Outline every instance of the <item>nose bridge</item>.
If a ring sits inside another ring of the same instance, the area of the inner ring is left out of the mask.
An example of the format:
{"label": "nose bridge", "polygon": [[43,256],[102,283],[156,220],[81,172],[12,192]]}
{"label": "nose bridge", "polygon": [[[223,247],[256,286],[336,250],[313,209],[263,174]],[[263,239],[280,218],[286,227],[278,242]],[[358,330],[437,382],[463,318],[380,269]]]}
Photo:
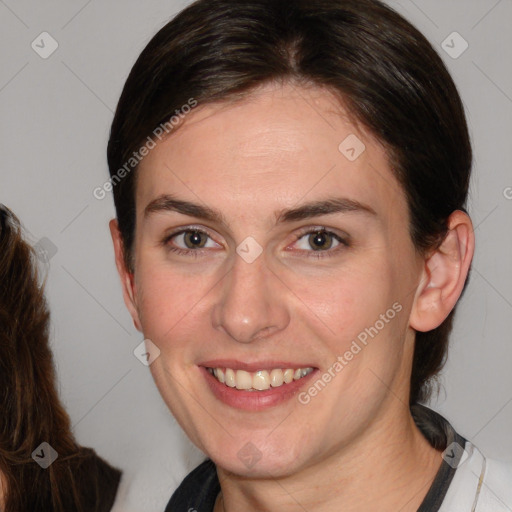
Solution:
{"label": "nose bridge", "polygon": [[219,295],[213,309],[213,324],[216,329],[222,330],[237,342],[248,343],[258,338],[269,335],[286,327],[289,321],[289,317],[278,281],[266,265],[265,256],[261,255],[253,261],[247,260],[242,256],[236,254],[230,271],[225,278]]}

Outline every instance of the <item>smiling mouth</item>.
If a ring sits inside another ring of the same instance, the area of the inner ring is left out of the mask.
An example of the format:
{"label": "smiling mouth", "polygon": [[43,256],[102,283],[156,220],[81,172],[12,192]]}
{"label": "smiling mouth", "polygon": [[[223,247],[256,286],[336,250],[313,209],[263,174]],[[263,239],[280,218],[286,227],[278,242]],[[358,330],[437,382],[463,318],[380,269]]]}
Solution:
{"label": "smiling mouth", "polygon": [[277,388],[298,380],[308,375],[313,372],[314,368],[310,367],[294,369],[290,368],[282,369],[278,368],[270,370],[262,370],[254,372],[248,372],[244,370],[234,370],[230,368],[207,368],[205,369],[221,383],[231,388],[248,391],[264,391],[273,388]]}

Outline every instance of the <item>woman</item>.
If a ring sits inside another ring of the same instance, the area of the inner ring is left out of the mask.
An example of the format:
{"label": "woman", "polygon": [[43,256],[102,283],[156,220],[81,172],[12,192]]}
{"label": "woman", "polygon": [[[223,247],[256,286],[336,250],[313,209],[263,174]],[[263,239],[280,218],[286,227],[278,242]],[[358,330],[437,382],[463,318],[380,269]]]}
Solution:
{"label": "woman", "polygon": [[493,512],[510,510],[512,469],[484,457],[473,444],[461,437],[444,418],[420,404],[428,399],[432,382],[444,364],[455,307],[465,287],[474,251],[474,230],[466,209],[472,154],[462,101],[443,62],[425,38],[395,11],[375,0],[197,0],[161,29],[145,48],[127,79],[112,125],[108,159],[117,216],[110,224],[125,301],[137,328],[145,334],[151,371],[163,398],[187,434],[209,458],[186,478],[170,500],[167,511],[227,512],[246,511],[442,511]]}
{"label": "woman", "polygon": [[82,512],[110,511],[113,505],[121,473],[103,460],[91,449],[78,445],[71,431],[70,420],[60,401],[56,390],[55,373],[49,343],[49,313],[39,279],[34,250],[24,241],[19,221],[6,207],[0,204],[0,483],[0,511],[5,512]]}

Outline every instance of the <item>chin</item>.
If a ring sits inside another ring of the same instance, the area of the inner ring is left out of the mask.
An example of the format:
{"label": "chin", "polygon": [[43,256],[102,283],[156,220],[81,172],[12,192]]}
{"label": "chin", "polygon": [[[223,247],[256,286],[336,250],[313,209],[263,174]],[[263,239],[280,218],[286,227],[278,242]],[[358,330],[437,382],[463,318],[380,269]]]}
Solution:
{"label": "chin", "polygon": [[251,436],[246,436],[243,441],[233,441],[219,450],[219,444],[207,454],[217,466],[228,472],[247,478],[255,478],[259,479],[284,477],[289,476],[299,471],[304,462],[305,452],[299,448],[304,445],[298,440],[294,440],[288,436],[288,443],[277,441],[273,443],[268,438],[254,436],[251,441]]}

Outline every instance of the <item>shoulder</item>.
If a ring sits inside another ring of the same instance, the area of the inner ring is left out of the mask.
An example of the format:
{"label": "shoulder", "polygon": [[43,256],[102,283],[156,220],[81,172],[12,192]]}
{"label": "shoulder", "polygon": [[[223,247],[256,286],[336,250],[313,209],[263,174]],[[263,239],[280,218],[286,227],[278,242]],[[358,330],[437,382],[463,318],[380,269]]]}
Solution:
{"label": "shoulder", "polygon": [[220,489],[220,485],[218,479],[215,465],[212,461],[208,459],[197,467],[190,473],[185,478],[173,495],[166,508],[166,512],[181,510],[186,511],[192,509],[198,512],[211,512]]}
{"label": "shoulder", "polygon": [[[500,461],[492,459],[486,459],[486,465],[481,492],[481,497],[482,503],[488,508],[481,508],[482,512],[488,511],[510,511],[512,508],[512,463]],[[480,512],[479,508],[475,509]]]}
{"label": "shoulder", "polygon": [[82,448],[80,457],[69,467],[73,469],[81,499],[80,501],[84,510],[93,510],[96,512],[108,512],[113,508],[122,474],[120,470],[112,466],[102,458],[97,455],[95,451],[89,448]]}
{"label": "shoulder", "polygon": [[460,461],[449,489],[441,508],[439,512],[472,512],[509,512],[512,508],[512,464],[487,458],[481,453],[479,449],[467,440],[464,449],[464,455]]}

